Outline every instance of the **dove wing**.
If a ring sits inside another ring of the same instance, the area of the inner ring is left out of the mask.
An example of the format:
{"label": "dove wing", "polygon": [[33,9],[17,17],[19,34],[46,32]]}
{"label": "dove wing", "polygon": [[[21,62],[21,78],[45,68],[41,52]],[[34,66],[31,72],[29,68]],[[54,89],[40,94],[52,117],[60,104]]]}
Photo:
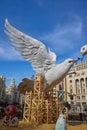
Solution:
{"label": "dove wing", "polygon": [[32,66],[34,70],[39,73],[39,72],[43,71],[44,73],[54,65],[54,60],[53,62],[49,55],[45,46],[43,43],[33,38],[32,37],[25,34],[15,28],[11,25],[10,24],[6,18],[5,24],[5,28],[6,28],[5,32],[9,37],[12,42],[13,42],[12,45],[13,46],[14,46],[16,50],[20,52],[23,57],[23,58],[32,63]]}

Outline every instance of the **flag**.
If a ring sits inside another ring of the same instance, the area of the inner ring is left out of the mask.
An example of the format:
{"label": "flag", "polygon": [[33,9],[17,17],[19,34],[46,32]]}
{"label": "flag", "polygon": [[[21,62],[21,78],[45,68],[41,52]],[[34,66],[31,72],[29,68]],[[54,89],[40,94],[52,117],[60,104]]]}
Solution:
{"label": "flag", "polygon": [[59,86],[59,90],[63,90],[63,81],[60,81]]}

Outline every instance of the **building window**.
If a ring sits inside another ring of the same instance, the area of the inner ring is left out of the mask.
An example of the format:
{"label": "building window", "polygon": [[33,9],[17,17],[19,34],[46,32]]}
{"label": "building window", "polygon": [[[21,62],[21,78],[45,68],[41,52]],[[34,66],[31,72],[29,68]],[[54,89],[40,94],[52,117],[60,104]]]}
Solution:
{"label": "building window", "polygon": [[77,78],[75,82],[76,90],[76,94],[78,90],[79,81]]}
{"label": "building window", "polygon": [[72,93],[72,89],[70,89],[70,93]]}
{"label": "building window", "polygon": [[85,96],[82,96],[82,100],[85,100]]}
{"label": "building window", "polygon": [[73,95],[70,95],[70,100],[73,100],[74,99]]}
{"label": "building window", "polygon": [[85,89],[83,89],[82,94],[85,94]]}
{"label": "building window", "polygon": [[80,96],[77,96],[77,100],[80,100]]}
{"label": "building window", "polygon": [[70,85],[70,89],[72,86],[73,85]]}
{"label": "building window", "polygon": [[69,77],[70,78],[73,76],[70,74]]}
{"label": "building window", "polygon": [[75,102],[71,102],[72,106],[74,103]]}
{"label": "building window", "polygon": [[82,77],[80,80],[81,90],[81,94],[82,92],[83,85],[84,83],[84,79]]}
{"label": "building window", "polygon": [[70,83],[72,83],[72,80],[70,80]]}
{"label": "building window", "polygon": [[78,95],[80,93],[80,89],[78,89]]}
{"label": "building window", "polygon": [[85,65],[82,65],[82,69],[86,68],[85,67]]}
{"label": "building window", "polygon": [[87,88],[87,78],[85,79],[86,85],[86,90]]}
{"label": "building window", "polygon": [[82,71],[81,75],[84,75],[85,73],[86,72]]}
{"label": "building window", "polygon": [[82,69],[81,65],[80,67],[79,65],[79,70]]}

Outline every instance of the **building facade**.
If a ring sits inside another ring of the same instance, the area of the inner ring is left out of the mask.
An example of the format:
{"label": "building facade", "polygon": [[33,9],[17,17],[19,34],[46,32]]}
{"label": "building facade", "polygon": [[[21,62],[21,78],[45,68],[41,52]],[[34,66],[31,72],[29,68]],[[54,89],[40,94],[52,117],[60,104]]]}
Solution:
{"label": "building facade", "polygon": [[67,94],[67,100],[72,106],[76,106],[74,108],[81,112],[87,111],[87,62],[82,62],[84,63],[77,64],[73,67],[71,69],[69,72],[70,73],[66,76],[66,80]]}
{"label": "building facade", "polygon": [[19,103],[19,94],[20,94],[16,87],[15,83],[15,79],[12,79],[9,86],[7,87],[6,88],[6,93],[5,91],[6,95],[6,103],[9,104],[15,104]]}

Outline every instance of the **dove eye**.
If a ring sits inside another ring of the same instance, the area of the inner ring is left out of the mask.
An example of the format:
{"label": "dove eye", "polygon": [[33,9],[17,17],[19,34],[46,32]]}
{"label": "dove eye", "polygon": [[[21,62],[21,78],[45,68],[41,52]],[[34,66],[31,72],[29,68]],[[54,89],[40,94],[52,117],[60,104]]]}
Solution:
{"label": "dove eye", "polygon": [[69,61],[70,64],[72,61]]}
{"label": "dove eye", "polygon": [[85,50],[85,48],[82,49]]}

